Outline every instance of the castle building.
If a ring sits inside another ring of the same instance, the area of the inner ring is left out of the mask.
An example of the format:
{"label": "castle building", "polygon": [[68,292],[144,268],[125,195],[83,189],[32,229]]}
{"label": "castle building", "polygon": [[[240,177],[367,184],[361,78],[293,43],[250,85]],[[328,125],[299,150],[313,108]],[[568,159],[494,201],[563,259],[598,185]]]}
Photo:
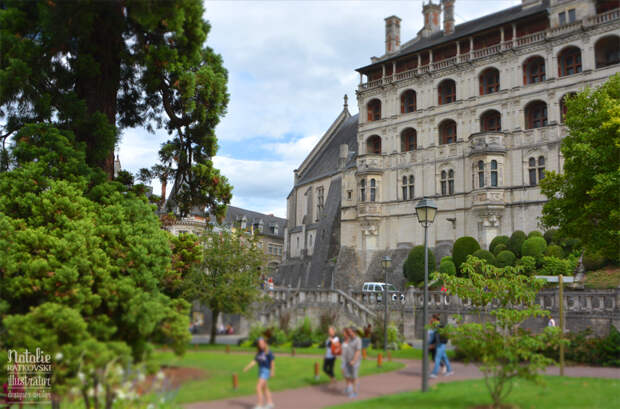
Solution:
{"label": "castle building", "polygon": [[441,4],[423,4],[424,26],[412,40],[400,44],[400,19],[394,15],[385,19],[385,55],[371,58],[371,64],[357,69],[361,78],[356,94],[360,115],[350,116],[346,100],[344,110],[295,173],[295,184],[288,198],[288,230],[286,234],[286,259],[279,277],[283,285],[314,287],[318,286],[357,287],[363,281],[381,278],[380,257],[390,253],[395,262],[393,283],[403,282],[402,271],[398,271],[410,247],[423,243],[423,230],[415,217],[415,204],[424,197],[434,198],[439,212],[429,232],[430,245],[438,258],[449,253],[454,241],[464,235],[475,237],[485,249],[496,235],[536,230],[545,198],[538,185],[547,170],[561,171],[563,162],[559,144],[568,131],[563,125],[566,97],[590,87],[597,87],[620,70],[620,2],[587,0],[523,0],[522,4],[456,26],[454,20],[454,0],[441,0]]}

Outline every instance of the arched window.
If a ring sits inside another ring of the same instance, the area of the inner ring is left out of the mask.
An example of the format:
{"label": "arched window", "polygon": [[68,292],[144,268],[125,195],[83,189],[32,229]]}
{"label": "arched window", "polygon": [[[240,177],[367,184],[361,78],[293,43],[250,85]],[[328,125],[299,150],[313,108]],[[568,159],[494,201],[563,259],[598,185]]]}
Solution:
{"label": "arched window", "polygon": [[598,40],[595,45],[595,54],[596,68],[601,68],[620,63],[620,36],[611,35],[611,36],[604,37]]}
{"label": "arched window", "polygon": [[482,114],[481,119],[481,131],[484,132],[501,131],[501,115],[498,111],[494,110],[489,110]]}
{"label": "arched window", "polygon": [[368,121],[373,121],[380,120],[381,118],[381,101],[377,99],[372,99],[367,105]]}
{"label": "arched window", "polygon": [[370,200],[371,202],[375,202],[376,200],[376,181],[375,179],[371,179],[370,182]]}
{"label": "arched window", "polygon": [[445,196],[446,195],[454,195],[454,171],[451,169],[446,172],[444,169],[441,173],[441,179],[440,183],[441,187],[441,194]]}
{"label": "arched window", "polygon": [[497,187],[498,185],[498,165],[496,160],[492,160],[491,163],[491,186],[493,187]]}
{"label": "arched window", "polygon": [[479,188],[481,188],[485,186],[485,177],[484,173],[485,167],[484,161],[480,160],[479,162],[478,160],[478,182]]}
{"label": "arched window", "polygon": [[450,79],[446,79],[441,82],[438,87],[438,104],[442,105],[450,103],[455,102],[456,98],[456,84],[454,80]]}
{"label": "arched window", "polygon": [[530,129],[539,128],[547,125],[547,106],[545,102],[541,101],[533,101],[526,106],[525,111],[526,129]]}
{"label": "arched window", "polygon": [[401,113],[408,113],[416,111],[416,95],[415,91],[411,90],[406,90],[401,96]]}
{"label": "arched window", "polygon": [[479,87],[480,95],[484,95],[493,93],[499,91],[499,81],[500,75],[499,71],[495,68],[488,68],[482,72],[479,77]]}
{"label": "arched window", "polygon": [[571,93],[565,94],[560,100],[560,119],[561,123],[564,123],[566,117],[567,111],[566,100],[576,95],[576,93],[572,92]]}
{"label": "arched window", "polygon": [[405,128],[401,133],[401,152],[408,152],[417,149],[417,131],[412,128]]}
{"label": "arched window", "polygon": [[381,138],[377,135],[371,135],[367,140],[367,153],[370,154],[381,154],[382,149],[381,142]]}
{"label": "arched window", "polygon": [[572,46],[566,48],[558,54],[558,75],[561,77],[578,73],[582,72],[581,50],[577,47]]}
{"label": "arched window", "polygon": [[439,144],[448,144],[456,142],[456,129],[457,131],[456,121],[448,119],[441,122],[439,126]]}
{"label": "arched window", "polygon": [[523,65],[523,81],[524,85],[536,83],[544,81],[546,77],[545,72],[545,59],[539,56],[535,56],[526,60]]}
{"label": "arched window", "polygon": [[414,176],[412,175],[406,176],[406,175],[402,177],[402,192],[403,200],[413,200],[415,196],[414,193]]}
{"label": "arched window", "polygon": [[361,179],[360,184],[360,200],[361,202],[365,202],[366,200],[366,181],[365,179]]}

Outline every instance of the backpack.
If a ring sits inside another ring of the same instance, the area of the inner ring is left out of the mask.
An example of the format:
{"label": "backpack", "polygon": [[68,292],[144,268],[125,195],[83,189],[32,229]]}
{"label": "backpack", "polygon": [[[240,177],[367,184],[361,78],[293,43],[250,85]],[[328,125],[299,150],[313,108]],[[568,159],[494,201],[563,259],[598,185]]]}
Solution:
{"label": "backpack", "polygon": [[332,355],[337,356],[341,355],[342,351],[342,348],[341,343],[336,341],[337,342],[331,342],[331,351]]}
{"label": "backpack", "polygon": [[440,333],[439,330],[444,329],[445,327],[445,325],[441,324],[437,327],[437,329],[435,333],[435,340],[437,344],[447,344],[448,342],[448,337],[445,335]]}

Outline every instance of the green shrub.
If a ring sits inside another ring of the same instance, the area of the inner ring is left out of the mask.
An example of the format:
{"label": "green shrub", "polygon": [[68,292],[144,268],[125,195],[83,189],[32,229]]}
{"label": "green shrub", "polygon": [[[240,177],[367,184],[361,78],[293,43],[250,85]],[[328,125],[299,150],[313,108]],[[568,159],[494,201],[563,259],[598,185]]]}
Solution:
{"label": "green shrub", "polygon": [[291,340],[293,347],[310,347],[313,343],[314,335],[312,330],[311,323],[309,317],[305,317],[303,323],[298,326],[292,331],[291,336]]}
{"label": "green shrub", "polygon": [[554,244],[552,244],[547,246],[547,248],[545,252],[545,256],[551,257],[562,258],[564,257],[564,252],[562,248],[558,245]]}
{"label": "green shrub", "polygon": [[582,262],[586,271],[592,271],[597,270],[605,266],[606,262],[605,258],[601,252],[596,252],[586,251],[583,256]]}
{"label": "green shrub", "polygon": [[454,263],[458,271],[461,264],[466,261],[468,255],[471,255],[480,248],[479,243],[473,237],[465,236],[456,240],[453,247],[452,255]]}
{"label": "green shrub", "polygon": [[264,331],[263,335],[269,345],[275,346],[279,346],[287,342],[288,338],[285,332],[281,329],[276,326],[271,326]]}
{"label": "green shrub", "polygon": [[258,338],[262,337],[264,336],[265,328],[262,324],[258,323],[251,327],[249,332],[247,341],[250,342],[250,345],[255,345]]}
{"label": "green shrub", "polygon": [[574,271],[577,265],[577,259],[573,258],[566,259],[562,259],[555,257],[543,257],[543,261],[542,268],[539,272],[543,275],[550,275],[555,276],[559,275],[570,276]]}
{"label": "green shrub", "polygon": [[512,234],[508,243],[508,249],[514,253],[517,257],[521,257],[521,250],[523,242],[528,238],[523,231],[517,230]]}
{"label": "green shrub", "polygon": [[473,256],[483,260],[487,261],[487,263],[492,265],[496,265],[496,257],[489,251],[483,249],[479,249],[473,253]]}
{"label": "green shrub", "polygon": [[581,242],[579,239],[573,238],[564,238],[566,239],[562,239],[560,244],[561,246],[567,254],[572,252],[581,248]]}
{"label": "green shrub", "polygon": [[514,266],[516,259],[516,257],[514,253],[508,250],[503,250],[498,254],[496,258],[498,267]]}
{"label": "green shrub", "polygon": [[442,259],[439,269],[440,273],[455,275],[456,273],[456,267],[454,263],[450,258],[450,260],[446,260]]}
{"label": "green shrub", "polygon": [[492,251],[495,256],[497,256],[499,253],[508,249],[507,245],[505,244],[500,243],[494,247],[493,251]]}
{"label": "green shrub", "polygon": [[560,237],[559,230],[557,229],[550,229],[545,232],[543,236],[547,242],[547,244],[560,244]]}
{"label": "green shrub", "polygon": [[[413,248],[410,252],[403,266],[403,273],[409,282],[416,284],[424,281],[424,246],[420,245]],[[429,274],[435,270],[435,259],[432,251],[429,248],[428,253],[428,268]]]}
{"label": "green shrub", "polygon": [[489,252],[490,250],[493,254],[497,254],[500,252],[496,250],[497,246],[501,244],[507,247],[510,237],[509,237],[505,235],[499,235],[501,236],[496,236],[491,242],[489,246]]}
{"label": "green shrub", "polygon": [[521,252],[522,256],[528,256],[533,257],[536,261],[538,265],[541,265],[543,260],[542,259],[544,255],[547,245],[545,240],[543,237],[535,236],[524,241],[522,247]]}
{"label": "green shrub", "polygon": [[530,256],[524,256],[517,261],[517,266],[521,266],[523,274],[529,275],[533,275],[536,271],[536,259]]}
{"label": "green shrub", "polygon": [[445,261],[447,261],[454,262],[452,256],[445,256],[440,260],[440,264],[444,262]]}
{"label": "green shrub", "polygon": [[[565,359],[571,362],[593,366],[620,367],[620,332],[612,325],[608,336],[604,337],[594,337],[591,329],[587,329],[579,332],[568,332],[565,336],[569,342],[565,349]],[[558,348],[548,348],[543,354],[554,359],[559,361],[559,353]]]}
{"label": "green shrub", "polygon": [[[373,324],[373,330],[371,336],[371,341],[373,348],[379,349],[383,348],[384,333],[383,320],[383,315],[377,318]],[[401,342],[402,344],[403,339],[396,325],[392,321],[388,325],[388,349],[396,350],[399,349]]]}
{"label": "green shrub", "polygon": [[543,237],[543,235],[540,231],[534,230],[529,233],[527,237],[529,238],[536,237]]}

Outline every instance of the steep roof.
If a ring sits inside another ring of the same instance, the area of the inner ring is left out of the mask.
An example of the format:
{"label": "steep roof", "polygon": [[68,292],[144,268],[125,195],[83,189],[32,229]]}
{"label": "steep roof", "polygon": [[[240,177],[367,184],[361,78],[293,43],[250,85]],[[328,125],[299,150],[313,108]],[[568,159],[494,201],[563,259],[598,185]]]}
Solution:
{"label": "steep roof", "polygon": [[358,153],[357,134],[359,114],[348,117],[342,121],[325,142],[318,152],[314,153],[314,157],[306,164],[304,169],[299,175],[299,179],[295,184],[296,186],[311,182],[311,181],[332,175],[340,169],[339,164],[340,146],[345,144],[348,145],[349,154],[347,160],[347,166],[355,157],[355,153]]}
{"label": "steep roof", "polygon": [[[228,226],[230,226],[240,221],[245,216],[248,228],[254,225],[258,225],[262,219],[264,229],[261,234],[274,237],[283,238],[285,228],[287,220],[273,215],[269,215],[241,208],[233,206],[227,206],[227,210],[225,218],[222,224]],[[276,226],[278,227],[278,234],[271,233],[271,227]]]}
{"label": "steep roof", "polygon": [[378,64],[387,62],[400,57],[418,52],[428,48],[469,36],[476,33],[511,22],[538,14],[546,13],[549,5],[549,0],[543,0],[540,4],[524,8],[522,4],[505,9],[455,26],[454,32],[448,35],[444,35],[443,31],[437,32],[426,38],[415,39],[403,44],[398,52],[385,56],[371,64],[357,69],[357,71],[365,70]]}

